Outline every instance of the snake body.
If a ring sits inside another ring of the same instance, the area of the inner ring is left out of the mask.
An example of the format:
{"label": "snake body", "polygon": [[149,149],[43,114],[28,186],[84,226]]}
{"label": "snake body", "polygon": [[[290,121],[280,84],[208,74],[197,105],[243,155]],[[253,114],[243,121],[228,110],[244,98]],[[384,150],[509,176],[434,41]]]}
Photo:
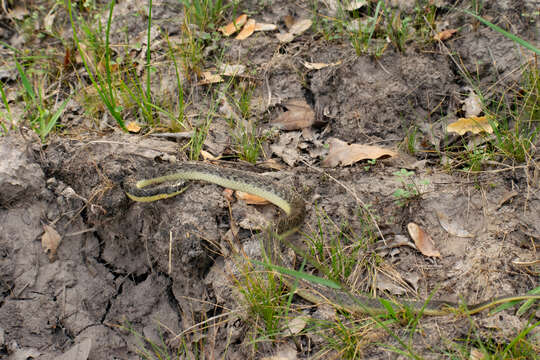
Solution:
{"label": "snake body", "polygon": [[[158,177],[137,181],[131,179],[124,181],[124,188],[128,197],[134,201],[149,202],[171,197],[183,192],[185,180],[197,180],[215,184],[228,188],[256,195],[265,199],[282,209],[284,213],[276,222],[273,230],[273,234],[282,234],[302,224],[305,214],[305,202],[297,193],[285,187],[276,184],[266,177],[248,172],[234,169],[220,167],[209,164],[197,162],[183,162],[166,174]],[[366,296],[353,295],[349,292],[312,283],[299,278],[294,283],[284,275],[282,279],[288,287],[295,290],[296,294],[308,301],[315,304],[328,302],[339,308],[352,313],[362,313],[377,314],[386,313],[387,309],[379,300]],[[540,299],[540,295],[530,295],[504,296],[476,304],[463,306],[456,303],[444,301],[400,301],[396,303],[398,310],[404,308],[427,315],[445,315],[461,309],[465,314],[472,315],[499,304],[515,301],[534,299]],[[269,257],[279,266],[286,268],[291,267],[281,251],[282,245],[279,240],[279,236],[265,236],[265,247]]]}

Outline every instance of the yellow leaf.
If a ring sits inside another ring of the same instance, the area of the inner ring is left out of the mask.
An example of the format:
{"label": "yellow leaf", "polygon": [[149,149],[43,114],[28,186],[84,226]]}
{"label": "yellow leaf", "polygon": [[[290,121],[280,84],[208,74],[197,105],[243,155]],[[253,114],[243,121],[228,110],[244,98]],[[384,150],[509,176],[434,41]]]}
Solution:
{"label": "yellow leaf", "polygon": [[126,124],[126,126],[127,130],[132,133],[138,133],[141,129],[141,127],[135,121],[131,121]]}
{"label": "yellow leaf", "polygon": [[202,74],[203,79],[200,81],[199,81],[198,85],[204,85],[209,84],[222,82],[223,80],[223,78],[218,74],[214,74],[209,71],[203,71]]}
{"label": "yellow leaf", "polygon": [[446,29],[448,30],[441,31],[441,32],[434,36],[434,40],[439,41],[443,41],[448,39],[453,36],[452,35],[458,31],[457,29]]}
{"label": "yellow leaf", "polygon": [[219,29],[225,36],[229,36],[233,34],[237,31],[245,24],[247,20],[247,16],[246,14],[242,14],[234,21]]}
{"label": "yellow leaf", "polygon": [[248,204],[251,205],[263,205],[271,203],[267,200],[261,197],[247,193],[240,191],[236,191],[236,195],[237,199],[242,200]]}
{"label": "yellow leaf", "polygon": [[467,131],[471,131],[473,134],[477,134],[481,132],[485,132],[489,134],[493,133],[493,129],[489,121],[491,119],[486,116],[478,117],[474,116],[467,118],[461,118],[457,121],[452,123],[447,126],[447,132],[452,132],[456,133],[460,135],[464,135]]}
{"label": "yellow leaf", "polygon": [[251,19],[247,21],[247,22],[241,31],[236,37],[237,40],[243,40],[250,36],[255,30],[256,24],[255,20]]}

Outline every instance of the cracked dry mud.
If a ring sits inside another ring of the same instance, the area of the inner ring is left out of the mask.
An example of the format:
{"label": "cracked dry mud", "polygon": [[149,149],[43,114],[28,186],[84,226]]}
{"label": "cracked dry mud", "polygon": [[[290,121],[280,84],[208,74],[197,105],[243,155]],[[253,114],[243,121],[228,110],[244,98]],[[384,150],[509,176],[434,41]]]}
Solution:
{"label": "cracked dry mud", "polygon": [[[173,349],[179,346],[177,334],[183,334],[191,350],[204,343],[204,358],[247,359],[280,354],[307,359],[324,346],[324,339],[304,334],[294,341],[286,337],[275,342],[261,342],[254,350],[252,325],[235,282],[239,277],[237,251],[253,258],[260,256],[260,244],[241,224],[231,231],[231,215],[234,224],[272,218],[275,208],[249,206],[239,202],[229,204],[219,186],[196,183],[178,197],[149,204],[133,203],[126,197],[120,184],[125,176],[151,177],[164,171],[173,159],[185,160],[176,142],[111,132],[86,136],[52,135],[45,146],[14,133],[0,139],[0,357],[48,359],[73,359],[77,352],[89,359],[140,359],[140,336]],[[394,295],[425,299],[436,289],[435,298],[473,303],[502,295],[523,293],[539,285],[538,271],[512,262],[536,260],[540,233],[540,184],[521,168],[479,175],[476,179],[440,170],[430,155],[414,158],[401,153],[397,158],[379,161],[368,170],[362,164],[317,172],[318,156],[324,153],[323,145],[330,136],[353,142],[398,145],[413,124],[419,128],[419,141],[443,149],[441,114],[457,114],[466,91],[457,68],[444,51],[388,51],[380,58],[358,57],[348,43],[328,43],[306,35],[278,52],[279,43],[273,36],[261,34],[241,43],[229,41],[223,59],[246,59],[265,74],[255,89],[253,112],[265,121],[279,112],[277,104],[292,98],[304,98],[323,114],[328,124],[310,134],[280,133],[280,137],[294,137],[293,159],[296,165],[274,175],[278,182],[296,187],[308,204],[303,233],[315,232],[322,213],[338,224],[346,224],[351,233],[362,233],[367,224],[357,215],[360,205],[348,191],[353,191],[372,209],[387,240],[407,235],[406,223],[418,222],[435,240],[442,257],[433,261],[413,249],[402,247],[384,257],[387,277],[376,280],[361,272],[352,286],[362,291],[385,290]],[[515,70],[522,61],[514,43],[489,30],[466,30],[452,43],[465,67],[476,74],[482,87],[489,88],[496,79],[504,79],[500,86],[517,81]],[[415,334],[412,348],[425,358],[438,358],[450,339],[467,337],[471,328],[469,319],[449,316],[421,320],[422,333]],[[493,316],[482,314],[476,319],[484,335],[503,342],[511,339],[528,321],[509,310]],[[403,168],[415,171],[414,180],[428,180],[421,197],[404,208],[395,204],[392,192],[401,185],[393,173]],[[486,8],[486,13],[504,14],[526,39],[534,39],[534,26],[519,19],[519,13],[535,5],[528,1],[515,8],[505,1]],[[277,1],[262,8],[261,20],[269,22],[290,13],[309,18],[309,9],[287,1]],[[220,155],[231,143],[227,121],[218,118],[210,126],[206,146]],[[145,23],[129,17],[142,2],[119,2],[116,29],[128,26],[130,35],[144,32]],[[63,236],[54,262],[50,262],[40,243],[44,224],[52,225]],[[182,9],[173,1],[159,3],[153,17],[165,27]],[[444,213],[473,237],[454,237],[442,228],[437,213]],[[195,91],[191,97],[193,112],[205,113],[212,107],[205,93]],[[398,358],[378,346],[365,349],[364,358],[383,359]],[[307,72],[300,60],[332,63],[342,59],[341,65]],[[467,25],[467,17],[448,14],[447,21],[456,27]],[[204,332],[196,325],[217,315]],[[379,332],[378,340],[392,345],[393,338]],[[538,327],[528,337],[540,347]],[[512,189],[519,193],[508,201],[500,203]],[[310,310],[309,315],[323,316],[324,308]],[[156,69],[167,76],[174,76],[169,69]],[[260,13],[255,1],[245,4]],[[153,85],[157,91],[165,91],[163,83]],[[539,310],[529,315],[538,322]]]}

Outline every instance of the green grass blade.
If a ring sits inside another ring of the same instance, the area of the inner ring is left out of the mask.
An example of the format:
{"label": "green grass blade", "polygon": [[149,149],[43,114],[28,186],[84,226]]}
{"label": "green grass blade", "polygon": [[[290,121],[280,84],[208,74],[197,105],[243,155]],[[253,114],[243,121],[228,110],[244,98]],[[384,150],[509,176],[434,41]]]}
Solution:
{"label": "green grass blade", "polygon": [[148,115],[148,119],[152,123],[149,125],[155,125],[152,117],[152,111],[150,106],[151,102],[151,44],[150,39],[151,41],[151,31],[152,9],[152,0],[149,0],[148,11],[147,39],[146,58],[146,62],[145,66],[147,75],[146,84],[146,93],[142,92],[145,97],[144,105],[145,103],[145,110]]}
{"label": "green grass blade", "polygon": [[23,68],[19,62],[15,60],[16,65],[19,75],[20,75],[22,84],[24,88],[27,93],[32,99],[35,103],[36,100],[36,96],[32,86],[29,81]]}
{"label": "green grass blade", "polygon": [[40,135],[42,138],[42,141],[46,135],[51,131],[56,124],[58,119],[61,115],[65,109],[69,100],[72,99],[70,95],[68,98],[64,100],[64,101],[51,118],[48,122],[43,129],[40,129]]}
{"label": "green grass blade", "polygon": [[12,121],[11,112],[9,104],[3,87],[3,83],[0,81],[0,93],[2,100],[3,103],[6,109],[7,113],[8,120],[9,120],[11,124]]}
{"label": "green grass blade", "polygon": [[110,3],[109,13],[106,30],[105,49],[105,60],[106,80],[106,84],[108,84],[109,98],[113,98],[112,87],[112,80],[110,68],[110,51],[109,42],[110,26],[111,26],[113,10],[115,5],[115,0]]}
{"label": "green grass blade", "polygon": [[314,275],[290,269],[280,266],[268,263],[264,263],[256,260],[251,260],[255,263],[262,266],[269,267],[283,274],[288,275],[311,282],[329,287],[335,289],[341,289],[340,285],[331,280],[326,279],[318,277]]}
{"label": "green grass blade", "polygon": [[[75,27],[75,23],[73,19],[71,0],[65,0],[68,8],[68,16],[71,24],[73,35],[73,39],[77,47],[87,73],[100,98],[111,115],[120,127],[122,129],[127,132],[128,131],[123,120],[122,115],[118,112],[114,96],[109,95],[101,84],[103,81],[101,77],[97,73],[98,79],[97,81],[87,61],[85,53],[81,48],[79,39],[77,35],[77,30]],[[109,90],[112,90],[112,84],[109,83]],[[106,80],[104,84],[108,84]]]}
{"label": "green grass blade", "polygon": [[[517,301],[513,301],[502,304],[497,307],[492,311],[491,310],[491,314],[494,314],[506,309],[510,308],[521,302],[520,300],[515,300]],[[519,316],[526,312],[532,305],[535,302],[539,300],[531,299],[530,300],[526,300],[522,306],[518,309],[517,314]],[[527,294],[536,295],[540,294],[540,286],[528,291]]]}
{"label": "green grass blade", "polygon": [[540,49],[534,46],[530,43],[520,38],[513,34],[508,32],[496,25],[473,13],[465,9],[463,11],[489,27],[505,36],[513,41],[534,52],[540,56]]}

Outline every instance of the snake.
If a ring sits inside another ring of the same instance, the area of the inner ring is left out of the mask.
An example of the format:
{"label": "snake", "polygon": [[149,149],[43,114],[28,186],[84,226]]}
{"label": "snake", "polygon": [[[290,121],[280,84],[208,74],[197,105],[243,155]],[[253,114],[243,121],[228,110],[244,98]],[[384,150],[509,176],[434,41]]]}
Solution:
{"label": "snake", "polygon": [[[266,176],[246,171],[223,167],[201,162],[185,161],[172,166],[164,175],[136,181],[132,176],[126,177],[123,184],[124,190],[130,199],[137,202],[151,202],[175,196],[185,191],[185,181],[201,181],[240,191],[261,197],[280,208],[283,213],[271,226],[268,236],[264,236],[264,247],[268,257],[275,264],[274,269],[290,269],[291,265],[282,251],[284,244],[281,234],[294,232],[303,222],[306,210],[305,202],[299,194],[288,187],[278,184]],[[486,301],[470,305],[441,300],[398,300],[385,301],[365,295],[353,294],[339,286],[326,286],[317,281],[308,281],[302,276],[295,275],[295,271],[280,270],[283,283],[292,291],[305,300],[314,304],[329,303],[339,309],[355,314],[366,314],[374,315],[387,313],[389,303],[399,311],[407,310],[431,316],[447,315],[454,313],[473,315],[500,304],[528,300],[540,300],[540,294],[511,295],[493,298]]]}

